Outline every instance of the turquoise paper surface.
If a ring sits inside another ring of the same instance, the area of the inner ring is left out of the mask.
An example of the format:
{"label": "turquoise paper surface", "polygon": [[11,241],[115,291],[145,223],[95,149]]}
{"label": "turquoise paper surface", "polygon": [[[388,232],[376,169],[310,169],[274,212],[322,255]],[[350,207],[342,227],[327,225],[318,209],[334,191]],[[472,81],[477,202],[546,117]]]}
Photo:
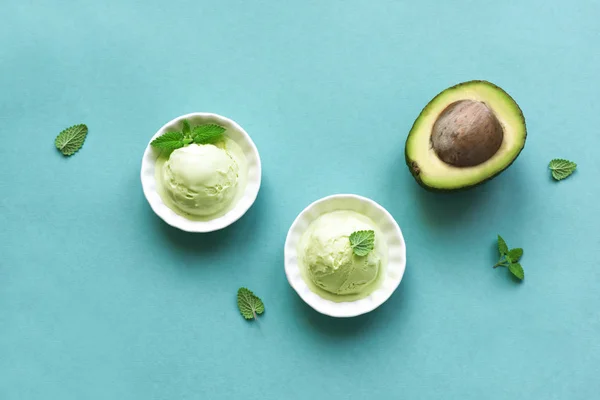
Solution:
{"label": "turquoise paper surface", "polygon": [[[600,3],[596,1],[392,1],[324,0],[290,1],[41,1],[3,0],[0,30],[0,120],[2,124],[0,183],[0,396],[1,400],[332,399],[590,400],[600,393],[599,157],[600,139]],[[408,260],[406,274],[396,293],[379,310],[345,321],[321,316],[302,302],[285,280],[282,247],[291,222],[308,203],[333,193],[354,193],[374,199],[392,213],[406,236]],[[194,111],[215,112],[236,120],[253,137],[263,161],[263,186],[254,207],[235,225],[214,234],[194,235],[171,229],[153,214],[142,193],[139,176],[142,154],[151,136],[170,119]],[[524,110],[529,134],[524,151],[512,167],[495,180],[473,190],[450,195],[429,194],[416,185],[404,164],[404,141],[417,115],[432,97],[445,88],[470,79],[486,79],[504,88]],[[525,283],[516,283],[504,268],[494,270],[496,234],[501,234],[511,247],[524,247]],[[90,131],[82,151],[66,159],[52,145],[62,128],[85,122]],[[236,308],[235,293],[245,285],[263,298],[267,310],[257,323],[245,322]],[[556,184],[546,165],[555,157],[571,159],[580,165],[573,176]]]}

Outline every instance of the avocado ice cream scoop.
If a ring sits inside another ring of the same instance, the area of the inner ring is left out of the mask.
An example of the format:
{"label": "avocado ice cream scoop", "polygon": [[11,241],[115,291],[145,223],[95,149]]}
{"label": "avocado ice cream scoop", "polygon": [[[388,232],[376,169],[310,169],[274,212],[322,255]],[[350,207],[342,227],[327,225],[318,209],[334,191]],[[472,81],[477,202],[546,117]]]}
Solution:
{"label": "avocado ice cream scoop", "polygon": [[371,284],[377,279],[382,263],[382,258],[378,246],[376,232],[375,249],[365,256],[361,257],[354,254],[350,242],[349,237],[353,232],[361,230],[375,230],[369,219],[353,211],[335,211],[321,216],[310,225],[301,242],[300,254],[308,277],[316,286],[330,293],[338,295],[348,295],[359,294],[371,288]]}
{"label": "avocado ice cream scoop", "polygon": [[163,182],[166,193],[178,208],[185,212],[195,216],[208,216],[219,212],[227,207],[235,196],[238,179],[239,166],[231,154],[223,149],[211,144],[200,145],[193,144],[174,150],[163,166]]}

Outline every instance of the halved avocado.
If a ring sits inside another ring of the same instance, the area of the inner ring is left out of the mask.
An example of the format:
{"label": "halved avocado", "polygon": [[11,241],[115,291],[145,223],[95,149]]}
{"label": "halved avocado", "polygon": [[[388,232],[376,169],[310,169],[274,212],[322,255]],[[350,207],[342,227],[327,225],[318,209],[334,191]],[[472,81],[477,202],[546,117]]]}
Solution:
{"label": "halved avocado", "polygon": [[476,80],[458,84],[443,91],[431,100],[416,119],[406,141],[405,154],[407,164],[413,176],[420,185],[429,190],[436,191],[452,191],[474,187],[495,177],[511,165],[523,149],[526,139],[526,126],[522,111],[510,95],[499,87],[487,81]]}

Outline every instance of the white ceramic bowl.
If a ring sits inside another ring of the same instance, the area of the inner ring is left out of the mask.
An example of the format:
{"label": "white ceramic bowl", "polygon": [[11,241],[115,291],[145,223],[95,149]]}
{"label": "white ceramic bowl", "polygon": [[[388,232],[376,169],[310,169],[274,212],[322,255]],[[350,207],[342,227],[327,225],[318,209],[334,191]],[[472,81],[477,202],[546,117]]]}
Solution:
{"label": "white ceramic bowl", "polygon": [[[191,113],[176,118],[167,123],[157,131],[155,135],[151,138],[144,153],[141,170],[141,179],[144,194],[154,212],[168,224],[184,231],[193,232],[211,232],[227,227],[242,217],[255,201],[260,188],[261,180],[261,162],[257,148],[245,130],[232,120],[216,114],[208,113]],[[160,152],[150,146],[152,140],[169,130],[177,130],[180,126],[180,121],[187,118],[191,125],[203,123],[215,123],[227,128],[225,134],[239,145],[243,151],[248,163],[248,173],[247,184],[243,195],[231,210],[224,215],[209,221],[196,221],[190,220],[174,212],[163,202],[157,190],[155,178],[155,164]]]}
{"label": "white ceramic bowl", "polygon": [[[354,317],[372,311],[386,301],[399,285],[404,273],[406,264],[406,246],[401,230],[391,214],[374,201],[360,196],[349,194],[340,194],[323,198],[311,204],[299,214],[289,230],[285,245],[285,271],[289,283],[303,300],[318,312],[334,317]],[[367,297],[356,301],[337,303],[323,298],[311,291],[302,276],[298,260],[297,248],[300,240],[310,224],[321,215],[338,210],[349,210],[357,212],[371,218],[383,234],[388,247],[388,263],[384,272],[384,276],[379,287]]]}

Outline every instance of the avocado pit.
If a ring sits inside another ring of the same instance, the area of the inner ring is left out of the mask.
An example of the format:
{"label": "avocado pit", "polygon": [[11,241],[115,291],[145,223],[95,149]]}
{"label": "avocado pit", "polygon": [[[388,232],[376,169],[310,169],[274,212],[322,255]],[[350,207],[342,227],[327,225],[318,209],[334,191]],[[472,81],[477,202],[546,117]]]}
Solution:
{"label": "avocado pit", "polygon": [[432,128],[431,144],[438,157],[446,163],[459,167],[469,167],[478,165],[490,159],[499,149],[502,143],[504,135],[502,126],[492,110],[483,102],[471,100],[461,100],[450,104],[438,117]]}

